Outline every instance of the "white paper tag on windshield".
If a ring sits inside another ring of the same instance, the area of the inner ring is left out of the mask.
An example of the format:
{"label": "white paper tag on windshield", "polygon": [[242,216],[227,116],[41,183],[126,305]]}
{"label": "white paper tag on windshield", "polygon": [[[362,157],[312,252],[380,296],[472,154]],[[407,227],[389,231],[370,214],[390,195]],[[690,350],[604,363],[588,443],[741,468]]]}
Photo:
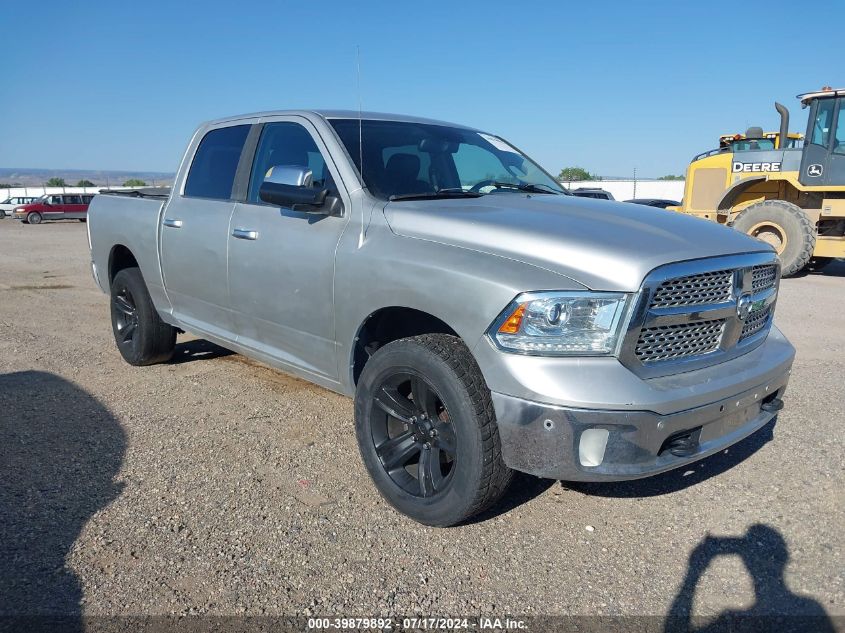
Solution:
{"label": "white paper tag on windshield", "polygon": [[501,139],[497,137],[482,133],[478,134],[487,141],[497,149],[501,151],[518,154],[518,151],[514,148]]}

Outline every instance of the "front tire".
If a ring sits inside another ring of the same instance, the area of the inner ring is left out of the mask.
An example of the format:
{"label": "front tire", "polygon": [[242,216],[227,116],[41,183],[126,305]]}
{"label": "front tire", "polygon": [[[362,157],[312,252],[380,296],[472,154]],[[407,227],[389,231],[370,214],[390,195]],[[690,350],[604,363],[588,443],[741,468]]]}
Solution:
{"label": "front tire", "polygon": [[124,360],[133,366],[144,366],[168,361],[173,355],[177,333],[176,329],[162,321],[154,307],[144,282],[140,269],[134,267],[120,270],[115,276],[111,285],[111,317],[115,341]]}
{"label": "front tire", "polygon": [[355,397],[356,434],[363,461],[381,495],[397,510],[423,524],[443,527],[456,524],[486,509],[502,496],[512,477],[512,472],[502,461],[501,445],[489,390],[471,353],[459,338],[442,334],[430,334],[394,341],[379,349],[366,364],[359,380]]}
{"label": "front tire", "polygon": [[37,212],[32,212],[26,215],[26,223],[31,224],[41,224],[43,219],[41,214]]}
{"label": "front tire", "polygon": [[766,200],[751,205],[741,212],[733,224],[734,228],[773,246],[780,257],[783,276],[794,275],[804,268],[811,259],[816,240],[815,228],[801,208],[791,203],[780,200]]}

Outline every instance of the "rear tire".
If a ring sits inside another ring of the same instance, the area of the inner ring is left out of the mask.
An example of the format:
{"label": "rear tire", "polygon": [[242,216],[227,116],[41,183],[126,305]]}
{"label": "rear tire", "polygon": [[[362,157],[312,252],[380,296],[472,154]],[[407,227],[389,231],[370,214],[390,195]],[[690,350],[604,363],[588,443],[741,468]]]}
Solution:
{"label": "rear tire", "polygon": [[428,334],[394,341],[379,349],[366,364],[359,380],[355,397],[356,436],[364,463],[381,495],[398,511],[423,524],[442,527],[454,525],[486,509],[499,499],[511,481],[512,472],[502,460],[500,439],[489,390],[471,352],[459,338],[442,334]]}
{"label": "rear tire", "polygon": [[40,224],[43,219],[40,213],[36,212],[32,212],[26,215],[25,222],[29,224]]}
{"label": "rear tire", "polygon": [[780,257],[783,276],[794,275],[806,266],[811,259],[816,240],[815,227],[801,208],[789,202],[778,200],[766,200],[751,205],[741,212],[733,224],[734,228],[773,246]]}
{"label": "rear tire", "polygon": [[111,318],[116,345],[125,361],[134,366],[144,366],[168,361],[173,355],[177,332],[175,328],[163,322],[154,307],[139,267],[121,269],[115,276],[111,285]]}

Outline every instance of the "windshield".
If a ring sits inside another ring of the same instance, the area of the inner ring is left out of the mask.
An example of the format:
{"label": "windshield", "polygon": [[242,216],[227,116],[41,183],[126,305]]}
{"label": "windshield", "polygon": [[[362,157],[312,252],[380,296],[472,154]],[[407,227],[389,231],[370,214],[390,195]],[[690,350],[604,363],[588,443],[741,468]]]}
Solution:
{"label": "windshield", "polygon": [[773,150],[775,144],[774,139],[766,138],[762,138],[760,139],[745,139],[733,141],[731,143],[731,147],[734,152],[764,150]]}
{"label": "windshield", "polygon": [[[362,120],[360,136],[363,140],[363,180],[373,195],[383,199],[444,194],[511,192],[564,193],[558,183],[539,166],[499,137],[461,128],[413,122]],[[358,119],[331,119],[331,123],[361,173]]]}

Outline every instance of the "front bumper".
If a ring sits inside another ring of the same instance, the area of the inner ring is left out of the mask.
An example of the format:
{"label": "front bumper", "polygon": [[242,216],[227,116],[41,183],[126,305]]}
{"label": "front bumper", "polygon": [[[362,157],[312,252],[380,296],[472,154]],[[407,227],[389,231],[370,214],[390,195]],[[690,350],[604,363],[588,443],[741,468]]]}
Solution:
{"label": "front bumper", "polygon": [[[734,392],[725,394],[724,389],[709,392],[713,399],[700,405],[701,395],[714,385],[705,383],[694,386],[695,371],[674,377],[678,391],[661,393],[659,412],[644,408],[618,408],[612,397],[617,390],[612,382],[594,383],[592,399],[604,392],[608,405],[585,408],[545,403],[492,390],[492,398],[497,417],[504,461],[511,468],[541,477],[574,481],[609,481],[641,478],[682,466],[717,452],[745,438],[772,420],[788,383],[794,352],[786,354],[783,345],[788,345],[779,333],[758,349],[761,359],[767,356],[765,347],[775,345],[780,348],[776,363],[756,365],[758,380],[748,387],[748,374],[739,382],[734,365],[743,364],[740,358],[709,368],[708,372],[716,368],[737,380]],[[642,380],[647,387],[651,382],[665,386],[665,379]]]}

